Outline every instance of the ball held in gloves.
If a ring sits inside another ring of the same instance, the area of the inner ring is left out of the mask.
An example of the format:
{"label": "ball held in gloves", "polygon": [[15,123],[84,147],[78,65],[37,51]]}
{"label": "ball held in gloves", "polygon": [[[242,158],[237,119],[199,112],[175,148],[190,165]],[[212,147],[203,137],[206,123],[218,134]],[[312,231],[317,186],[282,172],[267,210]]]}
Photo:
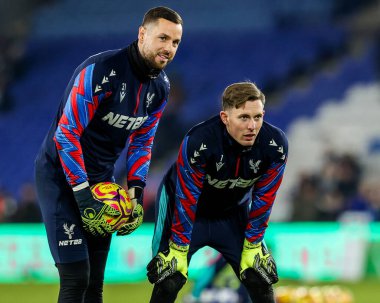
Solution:
{"label": "ball held in gloves", "polygon": [[105,213],[104,217],[107,223],[112,226],[113,232],[117,231],[118,229],[130,220],[131,215],[133,206],[130,198],[128,194],[123,187],[115,183],[109,182],[101,182],[91,186],[91,190],[94,197],[98,200],[106,204],[119,211],[120,215],[114,216],[109,215]]}

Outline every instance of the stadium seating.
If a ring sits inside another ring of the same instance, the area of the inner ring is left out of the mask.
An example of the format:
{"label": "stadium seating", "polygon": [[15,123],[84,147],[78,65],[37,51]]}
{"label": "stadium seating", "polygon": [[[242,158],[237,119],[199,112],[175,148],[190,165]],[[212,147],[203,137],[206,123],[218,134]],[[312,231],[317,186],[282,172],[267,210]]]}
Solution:
{"label": "stadium seating", "polygon": [[[243,10],[243,5],[238,1],[235,8],[242,14],[233,16],[227,20],[222,19],[223,14],[232,15],[229,7],[220,7],[220,14],[216,14],[212,20],[203,14],[197,5],[206,5],[203,0],[199,4],[196,0],[194,5],[178,4],[181,11],[185,11],[188,17],[187,26],[176,60],[168,67],[167,74],[180,74],[186,96],[183,119],[190,123],[203,120],[220,109],[220,96],[225,86],[232,82],[250,79],[263,88],[269,81],[282,82],[299,67],[306,68],[315,64],[326,51],[337,52],[346,44],[347,33],[341,29],[331,26],[331,8],[315,5],[314,16],[324,14],[323,22],[317,25],[311,24],[300,27],[278,27],[278,20],[274,15],[290,16],[286,5],[274,9],[261,1],[254,10],[248,12]],[[88,56],[107,49],[122,47],[136,36],[136,27],[128,24],[139,24],[136,12],[144,10],[152,4],[148,1],[127,10],[120,9],[120,15],[112,15],[112,22],[105,22],[111,9],[101,1],[67,1],[60,1],[40,12],[36,21],[34,34],[30,39],[25,62],[27,68],[22,78],[12,85],[13,110],[0,114],[0,135],[7,144],[3,144],[0,151],[2,159],[16,159],[11,166],[7,161],[0,161],[0,185],[15,193],[23,182],[33,181],[33,160],[55,113],[64,88],[75,67]],[[269,99],[267,115],[268,120],[285,129],[298,117],[311,117],[316,114],[318,107],[326,100],[333,98],[339,99],[347,89],[358,81],[370,82],[373,77],[373,54],[369,51],[361,59],[346,58],[335,73],[330,75],[317,75],[308,89],[301,91],[289,91],[278,105],[271,107]],[[96,16],[100,5],[104,6],[103,16]],[[113,3],[125,8],[125,1],[118,0]],[[68,20],[63,20],[66,11],[73,17]],[[220,1],[209,1],[207,5],[213,6]]]}
{"label": "stadium seating", "polygon": [[[278,205],[274,217],[283,215],[290,206],[292,189],[297,185],[298,176],[306,172],[318,172],[324,161],[325,152],[332,150],[336,153],[346,153],[356,155],[362,160],[362,164],[367,174],[378,173],[380,166],[380,150],[375,147],[379,141],[380,126],[379,122],[380,104],[379,100],[380,92],[380,86],[372,82],[358,81],[345,90],[341,97],[326,99],[324,103],[320,104],[313,117],[300,116],[290,125],[287,134],[291,147],[286,172],[280,196],[282,203]],[[360,73],[360,69],[355,70]]]}
{"label": "stadium seating", "polygon": [[[298,64],[300,59],[305,64],[314,62],[318,57],[319,51],[329,45],[338,49],[344,41],[344,35],[342,31],[325,28],[318,31],[297,30],[299,31],[284,30],[261,32],[240,32],[231,37],[226,45],[226,33],[189,33],[184,40],[176,60],[167,72],[174,71],[181,74],[187,98],[185,104],[187,114],[184,118],[190,122],[203,120],[220,108],[220,93],[228,83],[249,79],[261,85],[273,77],[282,81],[292,69],[293,64]],[[1,148],[5,159],[14,157],[18,160],[13,167],[1,162],[1,181],[14,189],[20,183],[30,181],[34,157],[54,115],[64,88],[74,69],[84,59],[95,52],[122,46],[133,37],[123,37],[116,35],[96,41],[91,37],[74,37],[63,39],[35,39],[30,42],[26,59],[29,68],[24,77],[12,86],[12,93],[14,100],[14,111],[2,115],[0,125],[13,144]],[[9,180],[4,176],[17,176],[17,182]],[[19,125],[11,121],[24,121],[24,126]],[[299,107],[300,114],[308,107]]]}

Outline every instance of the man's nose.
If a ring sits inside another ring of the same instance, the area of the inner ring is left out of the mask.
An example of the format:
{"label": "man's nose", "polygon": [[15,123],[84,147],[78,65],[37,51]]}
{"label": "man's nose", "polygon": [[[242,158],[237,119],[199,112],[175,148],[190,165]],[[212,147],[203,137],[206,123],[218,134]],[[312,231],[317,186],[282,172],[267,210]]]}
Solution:
{"label": "man's nose", "polygon": [[174,50],[174,47],[172,42],[171,41],[167,41],[169,42],[165,43],[164,47],[164,51],[170,54],[172,54]]}
{"label": "man's nose", "polygon": [[248,124],[248,129],[253,130],[256,128],[256,123],[254,119],[251,119]]}

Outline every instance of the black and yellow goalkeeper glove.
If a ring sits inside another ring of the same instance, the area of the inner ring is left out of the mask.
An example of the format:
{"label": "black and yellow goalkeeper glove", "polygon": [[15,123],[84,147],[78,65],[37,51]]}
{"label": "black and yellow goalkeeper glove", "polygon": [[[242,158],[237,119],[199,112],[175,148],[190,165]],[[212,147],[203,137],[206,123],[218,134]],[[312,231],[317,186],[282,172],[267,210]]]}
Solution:
{"label": "black and yellow goalkeeper glove", "polygon": [[123,225],[117,232],[117,236],[122,236],[127,235],[131,233],[137,229],[142,223],[143,221],[143,217],[144,213],[142,203],[142,195],[143,191],[142,188],[138,187],[132,187],[132,188],[128,190],[128,194],[131,200],[133,206],[133,210],[131,216],[131,222],[128,222]]}
{"label": "black and yellow goalkeeper glove", "polygon": [[272,256],[262,242],[254,244],[245,239],[244,242],[241,258],[240,269],[240,277],[243,281],[246,277],[246,269],[253,269],[259,279],[266,283],[270,285],[278,282],[278,278],[277,269],[275,262]]}
{"label": "black and yellow goalkeeper glove", "polygon": [[159,253],[151,260],[147,266],[147,274],[149,282],[153,284],[159,283],[167,277],[172,275],[177,272],[180,272],[187,280],[188,265],[187,260],[187,256],[189,249],[189,245],[180,246],[169,240],[169,249],[165,251]]}
{"label": "black and yellow goalkeeper glove", "polygon": [[95,236],[99,236],[104,237],[113,232],[112,226],[107,223],[104,217],[105,214],[112,216],[119,216],[120,212],[108,205],[103,203],[99,200],[95,199],[89,186],[87,182],[84,184],[82,184],[73,188],[74,196],[79,208],[84,229],[89,233]]}

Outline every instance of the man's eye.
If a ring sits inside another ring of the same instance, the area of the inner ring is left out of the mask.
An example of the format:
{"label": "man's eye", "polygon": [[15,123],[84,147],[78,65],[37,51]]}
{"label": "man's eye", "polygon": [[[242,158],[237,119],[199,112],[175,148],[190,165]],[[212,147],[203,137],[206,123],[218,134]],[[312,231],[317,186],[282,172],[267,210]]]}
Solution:
{"label": "man's eye", "polygon": [[164,36],[162,37],[160,37],[161,42],[162,41],[165,41],[166,39],[166,37]]}

